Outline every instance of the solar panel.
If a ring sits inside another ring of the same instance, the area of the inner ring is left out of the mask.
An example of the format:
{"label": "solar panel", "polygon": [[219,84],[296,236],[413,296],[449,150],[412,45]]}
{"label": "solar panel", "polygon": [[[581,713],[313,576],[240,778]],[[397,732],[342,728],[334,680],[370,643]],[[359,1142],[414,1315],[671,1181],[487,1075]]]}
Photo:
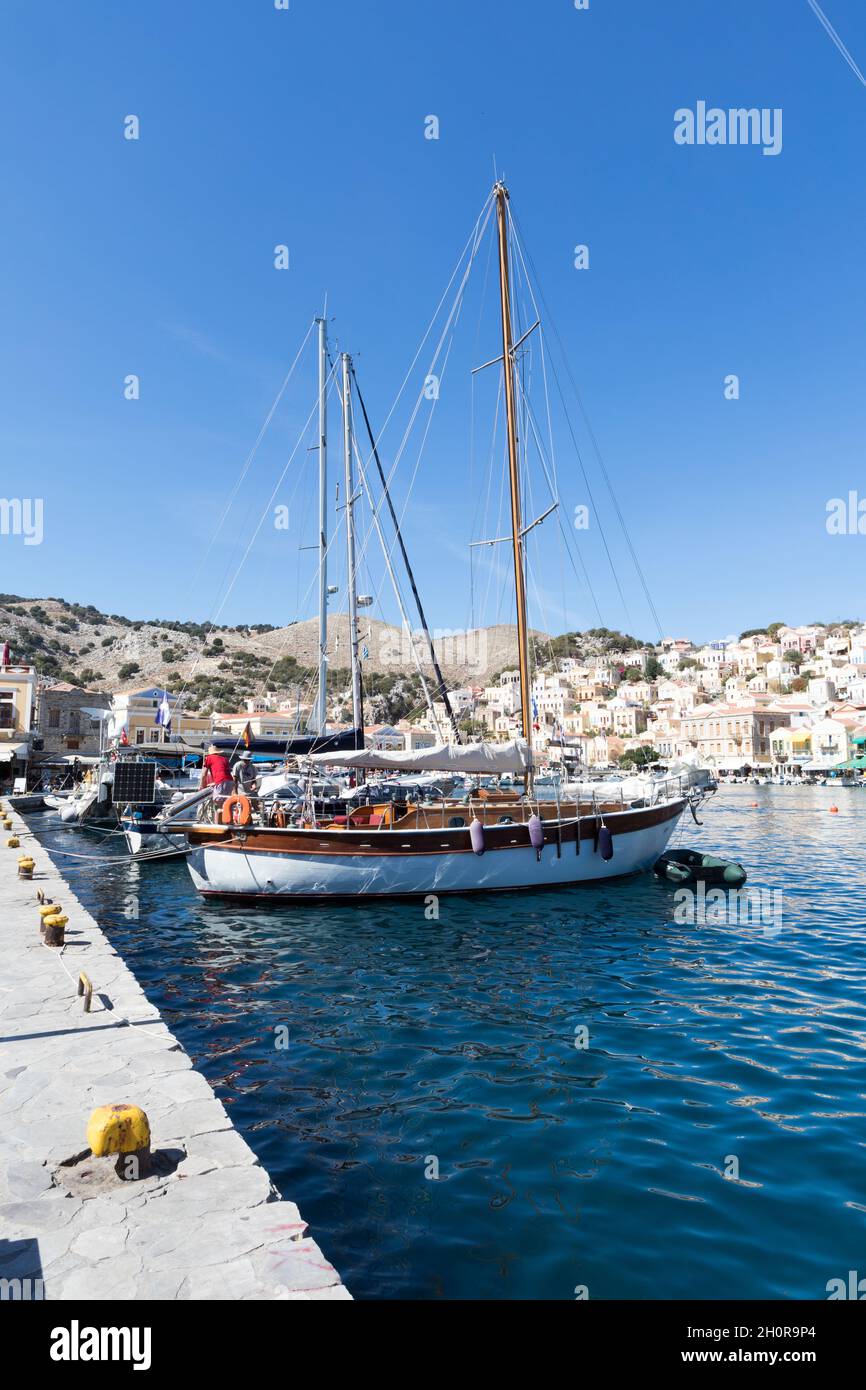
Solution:
{"label": "solar panel", "polygon": [[117,762],[114,769],[113,799],[115,803],[143,803],[155,801],[156,764],[152,762],[139,761]]}

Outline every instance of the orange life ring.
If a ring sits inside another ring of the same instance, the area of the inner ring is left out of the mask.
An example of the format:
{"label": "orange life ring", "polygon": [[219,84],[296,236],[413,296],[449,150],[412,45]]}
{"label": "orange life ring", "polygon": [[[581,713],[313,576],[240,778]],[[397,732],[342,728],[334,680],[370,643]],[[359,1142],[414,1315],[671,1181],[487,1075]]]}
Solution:
{"label": "orange life ring", "polygon": [[[244,826],[250,823],[252,816],[250,800],[243,794],[229,796],[224,802],[221,813],[222,823],[228,825],[234,824]],[[237,814],[234,813],[237,807]]]}

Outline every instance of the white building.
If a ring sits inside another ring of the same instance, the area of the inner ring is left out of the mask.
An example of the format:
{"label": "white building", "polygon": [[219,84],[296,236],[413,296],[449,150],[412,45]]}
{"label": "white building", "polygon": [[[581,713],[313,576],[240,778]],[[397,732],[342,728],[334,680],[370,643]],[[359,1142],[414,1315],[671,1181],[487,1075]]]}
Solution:
{"label": "white building", "polygon": [[[833,681],[825,677],[812,679],[808,681],[807,691],[809,700],[813,705],[818,706],[828,705],[836,699],[836,687]],[[851,694],[851,682],[849,682],[849,698],[854,698]],[[866,677],[862,683],[866,690]]]}
{"label": "white building", "polygon": [[825,717],[814,722],[811,729],[812,739],[812,767],[831,768],[849,759],[849,731],[846,725],[840,721],[831,717]]}

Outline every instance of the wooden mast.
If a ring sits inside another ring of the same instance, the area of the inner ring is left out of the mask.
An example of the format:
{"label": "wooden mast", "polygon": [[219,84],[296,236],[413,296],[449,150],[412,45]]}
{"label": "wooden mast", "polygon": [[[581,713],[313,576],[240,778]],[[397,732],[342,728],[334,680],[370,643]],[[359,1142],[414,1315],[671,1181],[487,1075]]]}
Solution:
{"label": "wooden mast", "polygon": [[[513,340],[509,276],[507,221],[508,190],[498,181],[494,188],[497,210],[503,352],[511,505],[512,531],[518,640],[522,733],[531,750],[532,742],[528,634],[525,581],[524,542],[522,527]],[[526,777],[527,787],[531,782],[531,772]]]}
{"label": "wooden mast", "polygon": [[327,529],[328,502],[327,424],[328,357],[327,352],[327,320],[323,317],[317,320],[319,347],[318,355],[319,387],[319,545],[319,623],[318,692],[313,716],[315,731],[322,736],[327,731],[327,680],[328,658],[327,621],[327,562],[328,552]]}

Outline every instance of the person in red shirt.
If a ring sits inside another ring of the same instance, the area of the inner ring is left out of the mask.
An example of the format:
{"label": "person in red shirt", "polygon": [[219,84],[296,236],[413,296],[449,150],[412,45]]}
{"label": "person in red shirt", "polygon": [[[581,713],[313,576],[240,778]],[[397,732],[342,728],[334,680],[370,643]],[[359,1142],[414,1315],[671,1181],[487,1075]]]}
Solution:
{"label": "person in red shirt", "polygon": [[233,792],[233,779],[228,758],[217,749],[216,745],[211,744],[208,749],[208,753],[204,760],[200,785],[201,790],[212,785],[214,809],[216,813],[223,800]]}

